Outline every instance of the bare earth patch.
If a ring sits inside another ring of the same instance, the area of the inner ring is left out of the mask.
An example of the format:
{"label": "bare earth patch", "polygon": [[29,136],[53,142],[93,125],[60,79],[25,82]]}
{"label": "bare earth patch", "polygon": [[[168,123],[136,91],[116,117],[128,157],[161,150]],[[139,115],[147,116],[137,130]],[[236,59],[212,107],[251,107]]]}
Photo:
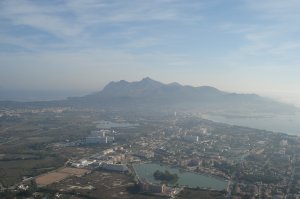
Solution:
{"label": "bare earth patch", "polygon": [[57,171],[61,173],[66,173],[71,175],[80,176],[81,176],[89,172],[89,170],[85,169],[72,168],[66,167],[67,168],[63,168]]}
{"label": "bare earth patch", "polygon": [[90,171],[85,169],[69,168],[63,168],[61,169],[36,177],[36,179],[35,179],[38,186],[44,186],[49,185],[53,183],[58,182],[62,180],[71,176],[81,176],[89,172]]}
{"label": "bare earth patch", "polygon": [[50,173],[37,177],[36,180],[37,185],[41,186],[45,186],[51,184],[55,182],[58,182],[66,178],[71,175],[65,173],[53,172],[51,173]]}

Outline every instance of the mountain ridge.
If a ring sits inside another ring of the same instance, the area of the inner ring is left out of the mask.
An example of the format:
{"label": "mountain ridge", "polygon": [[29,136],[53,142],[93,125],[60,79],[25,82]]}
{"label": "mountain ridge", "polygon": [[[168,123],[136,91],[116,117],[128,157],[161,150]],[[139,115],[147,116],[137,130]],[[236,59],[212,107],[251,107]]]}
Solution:
{"label": "mountain ridge", "polygon": [[169,110],[178,110],[196,112],[225,113],[236,113],[246,115],[254,113],[265,113],[269,114],[273,113],[280,114],[300,112],[295,106],[278,102],[274,100],[260,96],[256,94],[242,94],[226,92],[211,86],[203,86],[195,87],[187,85],[182,85],[176,82],[165,84],[147,77],[139,81],[129,82],[125,80],[115,81],[110,82],[100,91],[96,92],[80,97],[70,97],[65,100],[28,102],[0,102],[1,107],[9,106],[26,107],[44,107],[63,106],[92,108],[109,109],[132,111],[136,110],[141,111],[151,111],[156,110],[160,111]]}
{"label": "mountain ridge", "polygon": [[123,80],[110,82],[101,91],[82,97],[69,99],[74,102],[78,102],[81,100],[89,103],[93,103],[101,106],[122,108],[126,107],[135,108],[141,108],[159,109],[163,108],[170,109],[195,110],[218,112],[222,111],[253,112],[290,112],[297,109],[296,107],[254,94],[244,94],[225,92],[211,86],[203,86],[195,87],[187,85],[182,85],[176,82],[165,84],[147,77],[139,81],[130,82]]}
{"label": "mountain ridge", "polygon": [[[183,89],[183,88],[192,90],[209,90],[217,92],[223,92],[216,88],[211,86],[203,86],[195,87],[187,85],[182,85],[176,82],[168,83],[170,84],[165,84],[147,77],[139,81],[129,82],[124,80],[116,81],[118,82],[113,81],[109,83],[104,87],[102,91],[98,92],[99,93],[106,94],[111,93],[116,90],[119,92],[114,94],[120,95],[120,93],[122,94],[126,96],[129,95],[134,92],[134,89],[139,90],[141,89],[145,91],[147,90],[164,89],[170,88],[175,89]],[[117,89],[126,89],[127,92],[121,92]]]}

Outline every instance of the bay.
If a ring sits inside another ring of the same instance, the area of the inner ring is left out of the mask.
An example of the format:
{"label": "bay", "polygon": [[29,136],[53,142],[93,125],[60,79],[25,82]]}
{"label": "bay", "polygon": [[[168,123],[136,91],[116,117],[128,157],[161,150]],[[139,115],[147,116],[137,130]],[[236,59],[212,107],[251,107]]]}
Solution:
{"label": "bay", "polygon": [[265,130],[276,132],[286,133],[287,134],[300,136],[300,114],[294,114],[292,115],[273,115],[257,117],[234,117],[218,115],[204,115],[203,118],[218,122],[234,125],[236,125],[248,127]]}

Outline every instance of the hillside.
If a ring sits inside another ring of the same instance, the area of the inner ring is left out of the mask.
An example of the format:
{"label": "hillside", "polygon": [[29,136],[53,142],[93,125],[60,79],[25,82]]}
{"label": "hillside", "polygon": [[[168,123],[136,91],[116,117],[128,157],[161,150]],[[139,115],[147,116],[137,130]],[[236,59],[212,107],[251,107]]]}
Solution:
{"label": "hillside", "polygon": [[225,112],[233,112],[246,114],[249,113],[290,113],[298,110],[294,106],[278,102],[271,99],[262,97],[254,94],[241,94],[225,92],[213,87],[207,86],[194,87],[190,86],[184,86],[177,83],[165,84],[151,79],[147,77],[140,81],[130,82],[123,80],[116,82],[111,82],[105,86],[103,90],[83,97],[69,98],[68,103],[73,105],[90,106],[125,109],[157,110],[168,110],[173,109],[191,111]]}

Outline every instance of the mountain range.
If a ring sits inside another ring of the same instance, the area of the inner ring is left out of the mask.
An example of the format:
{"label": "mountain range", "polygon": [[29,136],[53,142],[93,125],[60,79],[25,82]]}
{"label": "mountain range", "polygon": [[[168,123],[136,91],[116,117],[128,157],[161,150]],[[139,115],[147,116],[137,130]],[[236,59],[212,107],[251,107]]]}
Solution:
{"label": "mountain range", "polygon": [[104,87],[102,91],[97,92],[81,97],[68,98],[64,103],[76,106],[87,106],[113,108],[124,109],[155,110],[169,110],[198,111],[210,112],[247,113],[290,113],[298,110],[297,108],[291,105],[278,102],[274,100],[256,95],[257,94],[240,94],[221,91],[216,88],[208,86],[192,87],[194,86],[185,86],[175,83],[165,84],[146,77],[140,81],[130,82],[123,80],[116,82],[111,82]]}

